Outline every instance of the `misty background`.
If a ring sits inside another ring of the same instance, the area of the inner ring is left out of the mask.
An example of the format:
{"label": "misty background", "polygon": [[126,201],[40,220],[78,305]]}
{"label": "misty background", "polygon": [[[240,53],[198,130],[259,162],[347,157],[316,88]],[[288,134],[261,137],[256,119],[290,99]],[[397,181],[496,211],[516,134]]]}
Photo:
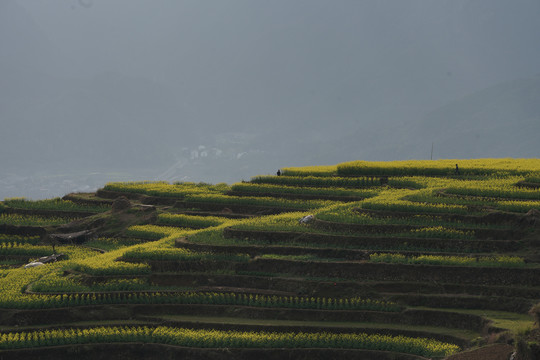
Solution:
{"label": "misty background", "polygon": [[260,174],[273,174],[280,167],[334,164],[355,159],[370,160],[430,159],[433,144],[433,159],[495,157],[538,158],[540,150],[540,0],[172,0],[0,0],[0,198],[22,196],[36,199],[60,196],[73,191],[92,191],[110,181],[147,180],[222,182],[233,183]]}

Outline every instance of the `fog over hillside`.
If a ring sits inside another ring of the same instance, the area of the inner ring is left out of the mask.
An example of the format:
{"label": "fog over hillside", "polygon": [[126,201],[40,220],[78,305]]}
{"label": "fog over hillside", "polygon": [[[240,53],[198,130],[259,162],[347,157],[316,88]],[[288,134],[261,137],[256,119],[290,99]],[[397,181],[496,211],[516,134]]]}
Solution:
{"label": "fog over hillside", "polygon": [[539,157],[540,113],[540,3],[536,0],[457,0],[435,1],[411,0],[272,0],[179,0],[115,0],[2,0],[0,10],[0,197],[23,196],[38,198],[60,196],[68,192],[93,190],[108,181],[141,180],[236,182],[257,174],[275,173],[278,167],[336,163],[351,160],[429,159],[433,142],[434,158]]}

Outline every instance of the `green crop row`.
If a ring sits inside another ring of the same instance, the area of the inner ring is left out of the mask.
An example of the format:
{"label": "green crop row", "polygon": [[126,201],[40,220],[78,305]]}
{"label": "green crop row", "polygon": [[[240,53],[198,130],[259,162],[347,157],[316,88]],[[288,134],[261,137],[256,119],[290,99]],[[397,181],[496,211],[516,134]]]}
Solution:
{"label": "green crop row", "polygon": [[394,234],[394,236],[400,236],[418,238],[428,238],[451,239],[475,239],[475,231],[467,231],[449,228],[446,228],[442,226],[434,226],[432,227],[425,227],[421,228],[413,229],[408,232]]}
{"label": "green crop row", "polygon": [[357,188],[362,188],[380,186],[381,184],[377,178],[372,180],[365,178],[321,177],[310,176],[256,176],[249,181],[254,184],[270,184],[283,186],[306,187],[334,187]]}
{"label": "green crop row", "polygon": [[[387,176],[441,176],[456,175],[491,176],[526,175],[532,172],[540,169],[540,159],[475,159],[473,160],[412,160],[384,162],[360,161],[354,161],[343,163],[337,165],[337,176],[389,175]],[[459,168],[459,174],[456,174],[456,163]]]}
{"label": "green crop row", "polygon": [[231,293],[186,293],[177,296],[182,297],[180,302],[184,303],[203,304],[226,305],[234,305],[279,308],[315,309],[326,310],[360,310],[381,311],[398,312],[404,309],[402,306],[392,302],[369,299],[363,299],[358,297],[350,298],[331,298],[288,296],[273,296]]}
{"label": "green crop row", "polygon": [[441,265],[467,266],[490,267],[525,267],[526,265],[523,259],[519,257],[507,256],[479,257],[452,256],[430,255],[423,255],[411,257],[408,257],[402,254],[380,253],[370,254],[370,261],[375,262],[405,264],[418,264]]}
{"label": "green crop row", "polygon": [[355,333],[346,333],[336,334],[332,333],[252,332],[209,330],[176,328],[160,326],[154,328],[146,327],[108,327],[57,329],[49,329],[37,331],[4,333],[0,335],[0,349],[10,349],[94,343],[129,342],[156,343],[199,348],[332,348],[365,349],[397,352],[415,354],[423,356],[447,356],[459,351],[459,347],[453,344],[445,343],[431,339],[377,334]]}
{"label": "green crop row", "polygon": [[217,254],[201,252],[196,252],[181,248],[173,248],[169,249],[165,248],[148,249],[135,248],[126,251],[123,256],[124,259],[143,261],[216,261],[220,260],[227,261],[249,261],[249,256],[244,254]]}
{"label": "green crop row", "polygon": [[478,196],[492,198],[516,199],[535,200],[540,200],[540,189],[527,189],[511,187],[496,187],[478,186],[474,187],[451,187],[446,189],[445,192],[449,194],[468,196]]}
{"label": "green crop row", "polygon": [[[398,232],[393,232],[387,236],[398,237],[433,238],[448,239],[471,239],[475,237],[474,228],[484,228],[488,226],[467,223],[444,221],[437,217],[425,216],[421,215],[407,218],[380,217],[369,214],[358,213],[349,208],[349,210],[340,208],[337,206],[331,209],[326,209],[320,212],[316,215],[317,219],[339,223],[347,224],[370,225],[414,225],[422,227],[410,230]],[[246,220],[233,226],[233,228],[242,230],[285,231],[304,233],[323,233],[328,232],[319,229],[308,224],[300,224],[299,221],[305,214],[301,213],[289,213]],[[207,243],[205,238],[209,236],[214,236],[213,233],[202,232],[204,233],[192,235],[189,241]],[[471,227],[471,230],[454,229],[457,227],[464,228]],[[389,231],[382,228],[381,232],[386,234]],[[343,234],[350,234],[350,231],[344,230]],[[215,240],[220,241],[217,237]]]}
{"label": "green crop row", "polygon": [[344,259],[328,258],[322,258],[318,256],[309,254],[303,255],[292,255],[272,254],[264,254],[259,256],[260,259],[273,259],[280,260],[295,261],[318,262],[330,262],[343,260]]}
{"label": "green crop row", "polygon": [[[233,293],[201,292],[152,292],[116,293],[116,291],[136,291],[153,290],[143,279],[118,279],[90,286],[83,285],[70,278],[56,276],[51,279],[41,279],[32,285],[31,291],[42,293],[34,296],[43,299],[42,307],[52,307],[93,305],[106,304],[195,304],[249,306],[258,307],[333,310],[355,310],[397,312],[404,310],[402,306],[393,302],[355,297],[351,298],[332,298],[289,296],[276,296]],[[49,292],[65,292],[61,295],[52,295],[42,294]],[[106,293],[88,293],[96,291],[104,292]]]}
{"label": "green crop row", "polygon": [[10,255],[33,256],[37,256],[39,257],[43,256],[50,255],[52,251],[52,248],[47,246],[35,246],[27,243],[8,242],[0,244],[0,254],[5,256]]}
{"label": "green crop row", "polygon": [[193,228],[205,228],[209,227],[218,226],[230,220],[225,218],[210,216],[198,216],[179,214],[174,214],[164,213],[158,215],[157,224],[160,225],[165,225],[182,227]]}
{"label": "green crop row", "polygon": [[[248,230],[283,231],[313,232],[318,230],[304,224],[300,224],[298,221],[308,214],[301,212],[293,212],[291,213],[286,213],[262,217],[254,217],[243,221],[233,225],[233,227],[237,229]],[[203,232],[202,234],[193,236],[196,238],[200,238],[207,232]]]}
{"label": "green crop row", "polygon": [[489,229],[505,229],[509,226],[494,224],[476,224],[468,222],[446,220],[436,215],[427,215],[421,214],[405,217],[381,216],[377,214],[360,213],[355,210],[355,204],[348,204],[346,205],[337,205],[321,210],[316,214],[316,218],[322,220],[331,222],[347,224],[370,225],[412,225],[426,227],[437,227],[441,226],[445,228],[470,228],[471,230],[488,228]]}
{"label": "green crop row", "polygon": [[125,235],[139,238],[152,239],[156,240],[168,236],[179,234],[183,229],[175,227],[166,226],[150,225],[135,225],[130,227],[126,230]]}
{"label": "green crop row", "polygon": [[59,198],[33,201],[23,198],[10,198],[4,200],[4,204],[10,208],[21,209],[43,210],[66,211],[74,211],[93,212],[98,213],[110,210],[110,206],[100,205],[81,205],[68,200],[63,200]]}
{"label": "green crop row", "polygon": [[476,199],[457,197],[449,197],[440,195],[433,190],[429,189],[425,189],[414,193],[403,196],[401,200],[406,200],[411,202],[423,204],[457,205],[461,206],[474,207],[494,206],[498,203],[494,200],[490,200],[481,198]]}
{"label": "green crop row", "polygon": [[373,190],[368,190],[364,189],[362,190],[342,188],[317,188],[309,187],[287,186],[267,184],[245,183],[236,183],[231,186],[232,191],[259,194],[277,194],[300,195],[338,196],[346,197],[369,198],[377,195],[379,191]]}
{"label": "green crop row", "polygon": [[317,200],[291,200],[269,197],[246,197],[230,196],[215,194],[195,194],[186,196],[186,200],[189,204],[194,206],[198,203],[224,204],[229,205],[244,205],[253,206],[272,207],[296,209],[306,209],[306,210],[324,207],[333,203],[329,201]]}
{"label": "green crop row", "polygon": [[431,205],[429,204],[460,205],[469,208],[474,208],[479,209],[486,208],[510,212],[525,213],[532,209],[540,209],[540,201],[494,200],[496,199],[478,198],[448,197],[435,195],[425,192],[406,196],[402,199],[421,204],[417,206]]}
{"label": "green crop row", "polygon": [[24,236],[18,235],[0,234],[0,244],[12,243],[25,244],[35,245],[39,243],[40,241],[40,237],[38,236]]}
{"label": "green crop row", "polygon": [[131,279],[112,279],[105,282],[95,283],[90,286],[82,284],[72,277],[56,276],[49,276],[40,279],[32,284],[31,289],[33,292],[46,293],[55,293],[62,292],[66,293],[73,292],[89,292],[100,291],[104,292],[109,291],[140,291],[150,288],[147,282],[139,278]]}
{"label": "green crop row", "polygon": [[45,217],[31,215],[9,214],[2,213],[0,216],[0,224],[14,225],[21,226],[48,226],[65,224],[77,219],[71,218]]}
{"label": "green crop row", "polygon": [[85,263],[76,263],[71,266],[72,270],[96,276],[101,275],[143,275],[151,273],[151,269],[147,264],[135,263],[131,263],[119,261],[110,262],[104,261],[97,257],[92,259],[85,259]]}
{"label": "green crop row", "polygon": [[[306,247],[324,249],[348,249],[382,251],[390,250],[403,251],[423,251],[425,252],[433,250],[426,247],[420,247],[407,242],[398,243],[391,245],[361,244],[363,243],[355,244],[329,241],[325,243],[310,239],[310,237],[298,236],[297,240],[293,234],[290,239],[278,240],[268,238],[263,239],[253,238],[236,238],[224,237],[222,232],[214,232],[202,235],[197,234],[190,237],[189,241],[193,243],[202,243],[212,245],[241,246],[267,245],[278,246],[287,246]],[[409,238],[416,237],[420,237],[410,232],[399,233],[383,234],[384,238],[393,237],[405,237]],[[298,255],[292,259],[301,260],[310,260],[325,261],[325,260],[314,256],[310,257]],[[451,242],[446,242],[447,247],[445,251],[455,252],[456,250]],[[278,258],[275,254],[267,254],[260,257],[268,257]],[[459,249],[461,253],[473,250]],[[376,234],[369,234],[371,238],[379,236]],[[332,261],[336,261],[335,257]],[[324,232],[317,232],[321,234]]]}
{"label": "green crop row", "polygon": [[427,213],[431,213],[438,214],[436,213],[457,214],[468,214],[469,212],[466,206],[458,205],[436,204],[419,204],[403,200],[395,200],[386,202],[380,201],[367,201],[362,203],[361,207],[364,209],[397,212]]}
{"label": "green crop row", "polygon": [[525,180],[526,182],[540,184],[540,176],[536,175],[531,175],[533,176],[529,176],[525,177]]}
{"label": "green crop row", "polygon": [[423,194],[425,198],[427,190],[422,190],[418,191],[412,190],[393,190],[393,189],[381,193],[375,197],[362,202],[361,207],[365,209],[376,210],[380,210],[394,212],[419,213],[424,213],[435,214],[439,213],[454,214],[468,214],[469,212],[467,206],[456,204],[434,203],[419,203],[408,200],[408,197]]}
{"label": "green crop row", "polygon": [[87,247],[100,249],[108,251],[114,250],[129,246],[141,244],[144,240],[137,238],[108,238],[103,237],[93,240],[86,241],[85,244]]}
{"label": "green crop row", "polygon": [[300,177],[304,176],[323,177],[328,177],[335,176],[337,172],[337,165],[331,165],[329,166],[316,166],[294,167],[288,167],[281,169],[282,176],[295,176]]}
{"label": "green crop row", "polygon": [[222,193],[228,190],[228,186],[223,186],[222,184],[214,185],[190,183],[178,183],[172,184],[162,181],[154,182],[145,181],[141,182],[122,182],[108,183],[104,186],[104,190],[123,192],[136,193],[152,196],[183,198],[187,195],[197,193]]}

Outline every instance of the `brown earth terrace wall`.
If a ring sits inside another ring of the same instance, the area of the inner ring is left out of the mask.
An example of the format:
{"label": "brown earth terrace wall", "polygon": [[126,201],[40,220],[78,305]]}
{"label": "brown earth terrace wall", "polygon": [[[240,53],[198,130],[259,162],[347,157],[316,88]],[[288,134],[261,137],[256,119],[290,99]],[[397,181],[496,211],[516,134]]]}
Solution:
{"label": "brown earth terrace wall", "polygon": [[64,323],[87,321],[123,320],[132,319],[139,316],[182,315],[197,315],[215,317],[239,317],[253,319],[274,319],[304,321],[364,322],[371,322],[387,324],[423,325],[472,330],[480,332],[484,331],[489,324],[487,320],[477,315],[430,310],[423,310],[407,309],[401,312],[330,310],[302,309],[292,308],[270,308],[226,305],[184,304],[117,304],[113,305],[78,306],[76,307],[27,310],[11,309],[0,309],[0,317],[1,323],[7,326],[28,326],[58,323],[59,319]]}
{"label": "brown earth terrace wall", "polygon": [[348,262],[300,261],[276,259],[255,259],[247,262],[207,261],[194,262],[184,261],[148,261],[153,271],[159,272],[198,271],[202,272],[220,270],[228,270],[248,272],[278,273],[285,268],[288,275],[299,275],[305,277],[316,277],[337,278],[368,281],[410,281],[473,284],[518,286],[538,286],[538,280],[540,276],[540,268],[509,268],[452,266],[413,264],[395,264],[364,262]]}
{"label": "brown earth terrace wall", "polygon": [[115,199],[119,197],[124,196],[129,199],[139,201],[144,204],[151,205],[165,205],[172,206],[177,202],[183,200],[180,198],[165,197],[155,196],[151,196],[139,193],[129,192],[124,192],[112,191],[100,189],[96,192],[96,196],[108,199]]}
{"label": "brown earth terrace wall", "polygon": [[[403,232],[425,227],[424,226],[406,225],[369,225],[346,223],[338,223],[315,219],[313,226],[317,228],[335,231],[346,231],[368,233],[382,233]],[[474,230],[474,234],[477,239],[509,240],[520,240],[526,233],[520,229],[484,229],[456,228],[457,230],[468,231]]]}
{"label": "brown earth terrace wall", "polygon": [[47,233],[44,227],[24,226],[10,225],[4,224],[0,224],[0,233],[5,234],[13,235],[30,236],[43,236]]}
{"label": "brown earth terrace wall", "polygon": [[316,244],[338,244],[344,246],[351,246],[387,249],[401,249],[414,248],[438,250],[443,250],[455,249],[461,251],[492,252],[516,251],[522,246],[518,241],[510,240],[479,240],[457,239],[417,238],[410,237],[370,236],[337,235],[329,234],[276,231],[245,230],[230,228],[224,228],[223,233],[224,237],[228,238],[249,239],[262,240],[271,243],[272,241],[281,242],[302,242]]}
{"label": "brown earth terrace wall", "polygon": [[176,202],[175,208],[194,208],[206,211],[221,211],[225,209],[228,209],[235,213],[244,214],[251,214],[268,215],[279,214],[285,212],[291,212],[304,211],[306,210],[291,208],[286,208],[267,206],[249,205],[229,203],[210,203],[193,201],[189,201]]}
{"label": "brown earth terrace wall", "polygon": [[281,193],[263,192],[257,192],[229,191],[227,195],[235,196],[264,197],[282,198],[289,199],[312,200],[325,200],[336,201],[349,202],[360,201],[365,199],[365,197],[357,196],[346,196],[328,195],[306,194]]}
{"label": "brown earth terrace wall", "polygon": [[315,277],[331,277],[364,280],[414,281],[472,284],[501,285],[515,286],[519,285],[528,286],[538,286],[538,280],[540,276],[540,268],[508,268],[486,267],[447,266],[439,265],[373,263],[369,262],[323,262],[295,261],[275,259],[256,259],[248,263],[238,263],[236,270],[275,272],[281,269],[287,269],[287,273]]}
{"label": "brown earth terrace wall", "polygon": [[353,210],[360,214],[367,214],[379,217],[388,217],[411,218],[419,215],[426,216],[431,216],[443,219],[449,221],[457,221],[476,224],[491,224],[498,225],[503,224],[520,225],[520,222],[523,218],[524,214],[519,214],[504,212],[495,212],[487,213],[484,215],[476,215],[454,214],[449,213],[411,212],[390,211],[382,210],[376,210],[357,208]]}
{"label": "brown earth terrace wall", "polygon": [[[409,257],[413,256],[426,255],[426,251],[405,251],[369,250],[345,249],[326,247],[325,248],[304,246],[266,245],[218,245],[191,243],[181,239],[177,239],[174,246],[187,249],[194,251],[233,254],[247,254],[251,256],[256,256],[266,254],[291,255],[313,255],[322,258],[354,260],[369,260],[370,255],[383,252],[388,253],[398,252],[398,253]],[[473,258],[478,258],[482,255],[473,255],[454,252],[438,252],[435,254],[443,256],[452,256],[459,255],[470,256]]]}
{"label": "brown earth terrace wall", "polygon": [[[314,280],[267,276],[241,275],[203,274],[186,273],[182,274],[162,273],[154,273],[148,277],[150,283],[162,286],[180,286],[193,287],[215,286],[260,289],[293,292],[299,295],[333,297],[349,297],[356,296],[377,298],[379,293],[426,294],[463,294],[487,296],[500,296],[534,299],[540,298],[540,288],[484,285],[472,284],[459,284],[416,282],[378,282],[360,281],[356,282],[339,280],[334,281],[328,280]],[[87,284],[108,280],[102,276],[95,279],[88,279]]]}
{"label": "brown earth terrace wall", "polygon": [[71,218],[75,218],[86,217],[98,214],[97,212],[72,211],[53,210],[33,209],[27,209],[9,208],[9,207],[4,210],[5,213],[12,214],[16,214],[38,216],[50,217]]}

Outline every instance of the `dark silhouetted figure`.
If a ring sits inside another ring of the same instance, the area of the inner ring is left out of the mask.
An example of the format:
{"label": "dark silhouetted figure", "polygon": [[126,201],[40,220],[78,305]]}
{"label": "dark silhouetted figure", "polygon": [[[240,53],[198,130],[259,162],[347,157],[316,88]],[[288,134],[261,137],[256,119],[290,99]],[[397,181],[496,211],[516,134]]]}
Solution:
{"label": "dark silhouetted figure", "polygon": [[458,164],[456,164],[455,173],[457,175],[459,175],[460,174]]}
{"label": "dark silhouetted figure", "polygon": [[281,172],[278,168],[277,175],[277,176],[281,176]]}

